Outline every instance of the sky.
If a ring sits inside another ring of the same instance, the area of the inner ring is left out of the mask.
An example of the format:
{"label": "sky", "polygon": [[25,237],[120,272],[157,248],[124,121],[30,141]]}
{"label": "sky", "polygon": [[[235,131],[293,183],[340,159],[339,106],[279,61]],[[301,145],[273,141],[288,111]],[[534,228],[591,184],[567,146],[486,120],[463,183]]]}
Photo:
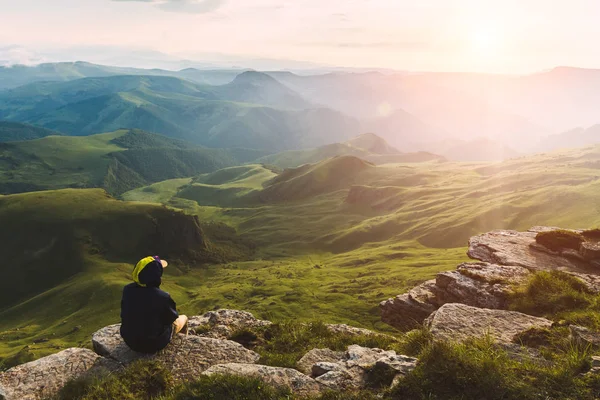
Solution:
{"label": "sky", "polygon": [[42,61],[71,61],[75,58],[88,57],[98,59],[99,54],[119,54],[119,64],[126,63],[127,51],[145,52],[151,58],[205,60],[216,53],[235,56],[240,60],[247,58],[262,58],[305,61],[321,65],[363,68],[385,68],[409,71],[468,71],[503,73],[528,73],[564,65],[600,69],[600,53],[597,49],[600,29],[597,18],[600,13],[600,0],[254,0],[0,0],[0,59],[5,63],[34,63]]}

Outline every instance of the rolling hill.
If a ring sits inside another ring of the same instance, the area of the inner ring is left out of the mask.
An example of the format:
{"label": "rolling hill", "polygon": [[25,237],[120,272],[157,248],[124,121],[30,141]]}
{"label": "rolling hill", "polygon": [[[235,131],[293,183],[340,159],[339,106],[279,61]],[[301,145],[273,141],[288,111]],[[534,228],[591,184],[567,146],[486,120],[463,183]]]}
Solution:
{"label": "rolling hill", "polygon": [[113,194],[119,194],[137,187],[168,179],[188,177],[249,161],[261,156],[264,152],[252,150],[236,149],[231,151],[224,149],[207,149],[184,142],[137,130],[120,130],[115,132],[84,137],[52,136],[32,141],[6,143],[0,144],[0,193],[9,194],[29,191],[68,188],[103,188]]}
{"label": "rolling hill", "polygon": [[290,168],[297,167],[304,164],[310,164],[317,163],[328,158],[339,156],[354,156],[378,165],[389,163],[402,163],[425,162],[435,161],[438,162],[444,161],[443,157],[433,154],[425,152],[409,153],[403,153],[392,147],[382,138],[374,134],[363,134],[343,143],[331,144],[314,149],[290,151],[275,154],[263,157],[256,161],[260,163],[274,165],[281,168]]}
{"label": "rolling hill", "polygon": [[0,142],[5,142],[29,140],[36,139],[48,136],[53,136],[60,135],[60,133],[50,130],[32,125],[5,121],[0,121]]}
{"label": "rolling hill", "polygon": [[[155,222],[177,229],[197,217],[212,244],[221,243],[234,254],[245,254],[240,261],[216,263],[199,269],[194,261],[181,262],[181,266],[167,271],[166,288],[177,299],[182,311],[193,315],[216,307],[244,309],[277,319],[291,318],[302,321],[318,318],[386,330],[374,305],[465,260],[463,247],[470,236],[498,228],[525,229],[538,224],[578,228],[599,226],[598,206],[600,146],[518,158],[499,163],[419,163],[376,166],[348,155],[280,172],[256,164],[229,168],[185,179],[169,180],[128,192],[122,196],[144,204],[117,202],[98,190],[67,190],[0,197],[0,220],[5,242],[10,244],[8,269],[18,276],[29,264],[37,271],[42,261],[35,256],[48,255],[51,265],[62,265],[48,283],[30,290],[29,285],[5,286],[6,294],[14,289],[25,290],[16,296],[29,299],[18,305],[5,305],[0,312],[0,354],[9,365],[17,355],[21,361],[89,340],[89,333],[100,326],[118,322],[120,287],[128,281],[134,250],[149,232],[157,233]],[[173,211],[148,202],[160,203],[186,210],[187,217]],[[254,254],[243,253],[243,243],[250,241],[257,246]],[[210,222],[228,224],[230,231],[215,228]],[[99,136],[95,147],[103,149],[107,139]],[[128,141],[137,142],[139,138],[118,136]]]}
{"label": "rolling hill", "polygon": [[[80,190],[69,189],[56,191],[37,192],[0,197],[0,239],[3,244],[4,262],[0,269],[4,279],[0,283],[0,366],[33,358],[52,352],[69,343],[87,343],[90,334],[99,323],[112,321],[118,316],[119,300],[122,287],[129,281],[133,263],[150,254],[159,254],[171,262],[165,278],[167,289],[180,301],[192,297],[193,293],[183,282],[177,284],[186,270],[204,268],[206,264],[223,262],[249,257],[252,250],[236,238],[231,229],[215,226],[202,226],[197,218],[157,205],[124,202],[115,200],[99,189]],[[7,356],[15,356],[13,360],[1,360]]]}
{"label": "rolling hill", "polygon": [[[101,78],[89,78],[65,82],[46,82],[27,85],[0,93],[0,117],[8,120],[31,123],[71,135],[85,135],[116,130],[124,127],[143,129],[209,147],[241,147],[275,151],[312,147],[347,139],[360,133],[357,121],[338,112],[324,108],[310,108],[308,103],[299,96],[267,75],[256,73],[245,73],[230,84],[221,86],[198,85],[192,82],[171,77],[141,76],[120,76]],[[277,109],[268,105],[277,103]],[[238,101],[252,101],[252,103],[242,103]]]}

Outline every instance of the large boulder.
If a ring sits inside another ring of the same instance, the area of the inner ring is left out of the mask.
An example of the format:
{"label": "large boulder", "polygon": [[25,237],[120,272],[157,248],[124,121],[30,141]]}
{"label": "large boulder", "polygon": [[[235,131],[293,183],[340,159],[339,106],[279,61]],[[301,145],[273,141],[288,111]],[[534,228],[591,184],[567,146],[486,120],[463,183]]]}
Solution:
{"label": "large boulder", "polygon": [[228,339],[236,330],[257,328],[267,326],[272,322],[258,319],[252,314],[245,311],[222,309],[220,310],[208,312],[201,316],[194,316],[189,318],[188,327],[195,331],[198,336],[210,337],[220,339]]}
{"label": "large boulder", "polygon": [[382,321],[400,330],[407,331],[419,327],[428,316],[437,309],[439,301],[438,298],[439,289],[436,285],[436,280],[430,280],[412,289],[407,293],[399,295],[394,298],[389,299],[380,303],[381,315]]}
{"label": "large boulder", "polygon": [[120,325],[113,325],[104,328],[93,334],[92,341],[94,349],[98,354],[117,361],[125,365],[139,359],[152,359],[162,362],[172,373],[176,379],[180,380],[193,378],[213,365],[231,363],[256,363],[261,356],[254,352],[233,341],[188,335],[176,335],[170,344],[163,350],[156,354],[148,355],[135,352],[130,349],[122,339],[119,333]]}
{"label": "large boulder", "polygon": [[532,328],[550,328],[553,323],[547,319],[530,316],[522,313],[510,311],[477,308],[461,304],[451,303],[443,306],[434,313],[425,321],[425,325],[429,328],[434,338],[439,340],[462,341],[473,338],[480,338],[488,334],[500,344],[513,342],[515,336]]}
{"label": "large boulder", "polygon": [[87,349],[77,348],[71,348],[55,354],[24,364],[14,367],[5,372],[0,374],[0,392],[6,400],[31,400],[44,399],[55,395],[68,381],[79,378],[85,375],[98,374],[114,370],[119,367],[118,363],[104,358]]}
{"label": "large boulder", "polygon": [[554,251],[536,243],[536,237],[539,232],[545,232],[559,229],[560,228],[535,227],[526,232],[522,232],[507,230],[498,230],[470,238],[468,254],[471,258],[490,263],[502,265],[520,266],[533,271],[538,270],[557,270],[581,272],[593,272],[598,269],[587,262],[577,251],[566,249],[560,252]]}
{"label": "large boulder", "polygon": [[295,394],[302,397],[315,395],[319,393],[321,388],[319,384],[313,379],[294,369],[274,367],[252,364],[229,363],[229,364],[216,365],[203,372],[203,375],[232,375],[258,378],[270,385],[289,388]]}
{"label": "large boulder", "polygon": [[327,349],[311,350],[301,359],[299,363],[304,371],[310,371],[313,378],[324,387],[334,390],[354,390],[363,388],[367,386],[369,373],[375,367],[388,369],[395,376],[404,376],[415,368],[418,360],[407,356],[397,355],[395,351],[387,351],[379,349],[367,348],[352,344],[345,352],[334,352]]}
{"label": "large boulder", "polygon": [[515,266],[507,266],[485,263],[462,263],[456,270],[439,273],[434,280],[428,281],[404,294],[380,303],[383,321],[402,330],[414,329],[422,325],[423,321],[436,309],[447,303],[460,303],[483,308],[501,309],[506,308],[508,296],[512,291],[514,285],[525,281],[530,274],[526,268]]}

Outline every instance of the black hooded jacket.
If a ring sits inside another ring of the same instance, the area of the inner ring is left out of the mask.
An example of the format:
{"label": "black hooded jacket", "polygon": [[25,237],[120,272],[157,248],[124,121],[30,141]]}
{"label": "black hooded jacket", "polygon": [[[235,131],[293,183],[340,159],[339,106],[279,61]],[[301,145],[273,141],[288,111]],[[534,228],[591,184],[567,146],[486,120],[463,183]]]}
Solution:
{"label": "black hooded jacket", "polygon": [[151,354],[160,351],[168,345],[172,336],[172,324],[179,316],[176,310],[176,304],[167,292],[160,290],[163,268],[158,262],[151,262],[139,273],[139,281],[147,287],[140,286],[136,283],[132,283],[124,287],[121,304],[121,326],[120,333],[126,344],[134,351]]}

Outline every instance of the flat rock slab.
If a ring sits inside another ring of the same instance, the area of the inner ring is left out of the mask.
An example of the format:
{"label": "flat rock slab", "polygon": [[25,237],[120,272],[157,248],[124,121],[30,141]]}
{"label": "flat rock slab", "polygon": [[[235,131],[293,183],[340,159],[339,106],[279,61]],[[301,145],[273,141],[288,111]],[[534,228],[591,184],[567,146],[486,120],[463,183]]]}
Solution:
{"label": "flat rock slab", "polygon": [[438,308],[447,303],[460,303],[482,308],[501,309],[506,308],[508,295],[513,291],[513,285],[524,282],[532,273],[526,268],[515,266],[506,266],[481,262],[479,263],[463,263],[455,270],[437,274],[436,279],[428,281],[414,288],[407,293],[388,300],[381,303],[382,321],[402,330],[407,330],[420,327],[425,319]]}
{"label": "flat rock slab", "polygon": [[321,388],[319,384],[313,379],[294,369],[273,367],[253,364],[230,363],[228,364],[214,366],[203,372],[203,375],[233,375],[259,378],[267,384],[274,386],[288,388],[295,394],[302,397],[315,395],[319,393]]}
{"label": "flat rock slab", "polygon": [[430,329],[434,337],[439,340],[462,341],[472,338],[480,338],[489,333],[498,343],[511,343],[516,335],[533,328],[548,328],[552,326],[552,321],[546,319],[531,316],[517,312],[500,310],[484,309],[469,306],[462,304],[450,303],[443,306],[434,313],[425,321],[425,325]]}
{"label": "flat rock slab", "polygon": [[255,363],[261,357],[256,353],[245,348],[238,343],[232,341],[196,336],[177,335],[165,349],[156,354],[150,355],[143,354],[132,351],[125,343],[119,333],[120,325],[117,324],[103,328],[95,333],[92,338],[94,349],[98,354],[117,361],[125,365],[139,359],[152,359],[162,362],[172,373],[176,380],[192,379],[213,365],[231,363]]}
{"label": "flat rock slab", "polygon": [[0,392],[6,400],[35,400],[48,398],[56,394],[68,381],[79,378],[88,374],[94,374],[118,368],[118,364],[102,357],[87,349],[77,348],[71,348],[49,356],[24,364],[14,367],[5,372],[0,374]]}
{"label": "flat rock slab", "polygon": [[189,318],[188,327],[195,331],[198,336],[210,337],[220,339],[226,339],[237,330],[247,328],[257,328],[267,326],[273,324],[269,321],[257,319],[253,314],[245,311],[225,309],[215,311],[211,311],[201,316],[193,316]]}
{"label": "flat rock slab", "polygon": [[582,260],[572,257],[567,257],[544,248],[536,243],[536,236],[540,231],[558,229],[538,227],[526,232],[522,232],[507,230],[499,230],[470,238],[468,254],[471,258],[495,264],[524,267],[531,270],[557,270],[581,272],[598,272],[597,268]]}

